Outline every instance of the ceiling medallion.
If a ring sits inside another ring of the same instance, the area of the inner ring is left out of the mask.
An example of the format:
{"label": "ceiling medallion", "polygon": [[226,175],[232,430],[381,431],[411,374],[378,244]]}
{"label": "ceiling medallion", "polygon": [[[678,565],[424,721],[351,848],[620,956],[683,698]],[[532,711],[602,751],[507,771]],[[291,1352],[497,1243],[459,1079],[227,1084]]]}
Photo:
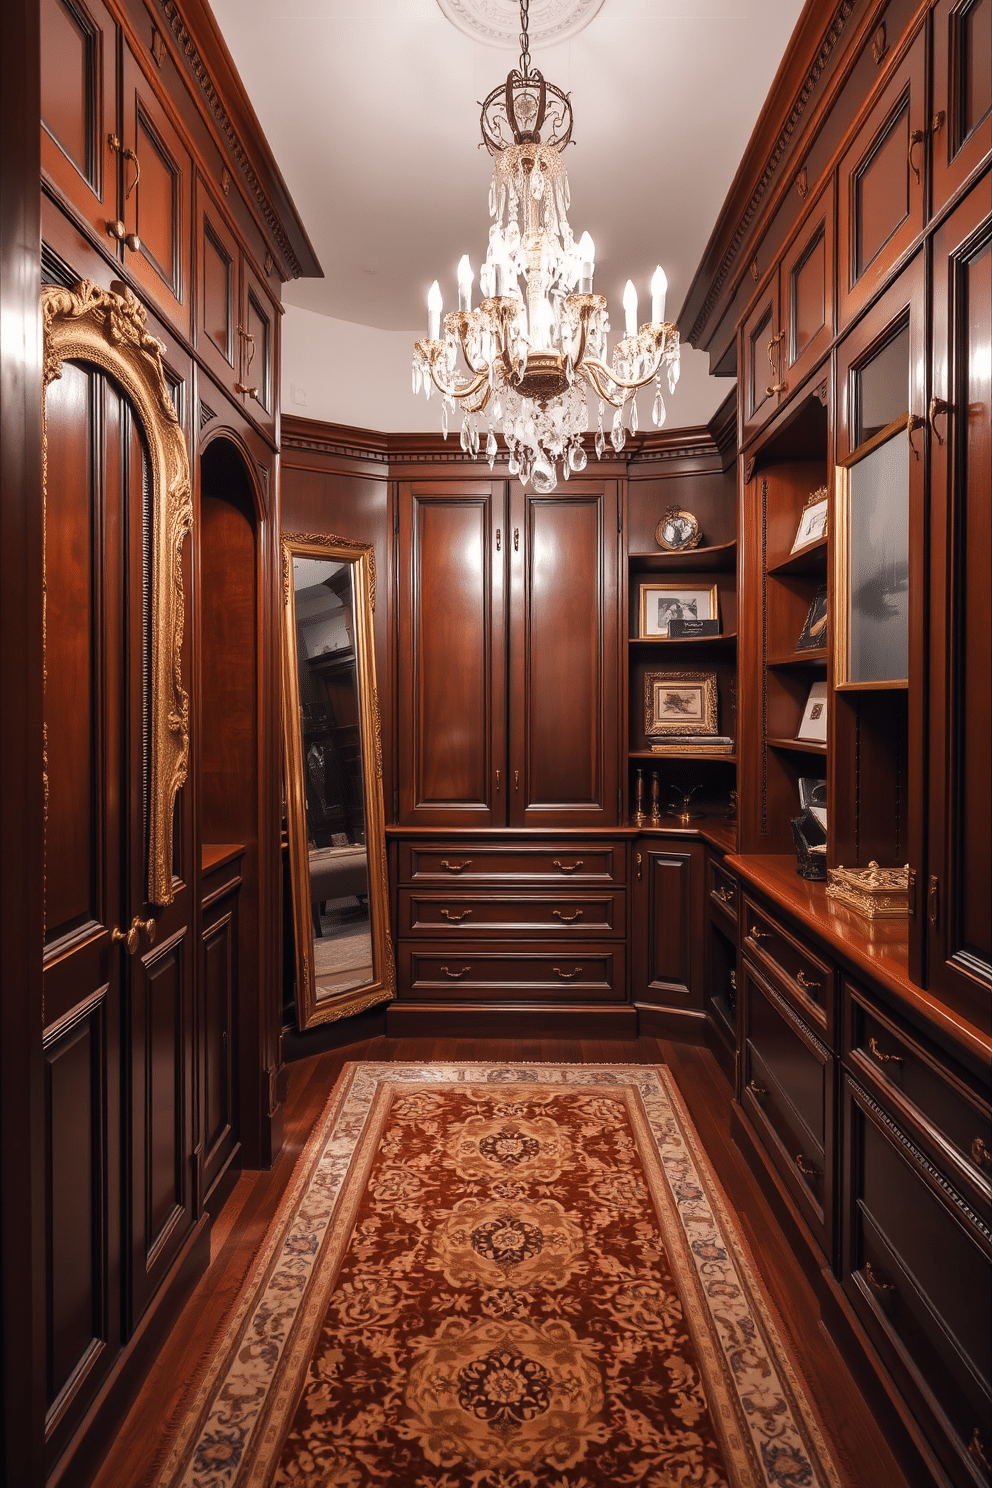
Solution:
{"label": "ceiling medallion", "polygon": [[[438,0],[439,7],[452,24],[475,41],[506,49],[513,49],[518,45],[519,21],[517,0]],[[552,46],[570,39],[586,27],[602,6],[603,0],[531,0],[530,28],[532,42],[544,46]]]}
{"label": "ceiling medallion", "polygon": [[593,292],[595,247],[587,231],[576,244],[568,222],[569,190],[562,154],[573,136],[571,99],[529,64],[529,0],[519,0],[520,64],[482,103],[481,137],[494,162],[489,201],[491,219],[487,257],[479,272],[482,305],[472,309],[473,272],[466,254],[458,264],[458,309],[442,318],[443,300],[437,280],[428,294],[428,335],[415,344],[412,388],[442,394],[442,431],[445,438],[457,404],[462,408],[461,447],[473,457],[483,452],[492,469],[497,455],[496,430],[504,436],[510,473],[541,494],[555,490],[559,461],[565,479],[587,466],[581,436],[589,428],[588,393],[598,397],[597,458],[607,446],[602,420],[608,403],[615,411],[609,441],[619,454],[629,431],[637,431],[636,390],[656,381],[652,419],[659,428],[666,419],[661,374],[673,394],[680,374],[679,331],[664,318],[668,279],[659,265],[651,281],[651,319],[637,328],[637,292],[629,279],[624,292],[625,332],[607,363],[608,309],[606,298]]}

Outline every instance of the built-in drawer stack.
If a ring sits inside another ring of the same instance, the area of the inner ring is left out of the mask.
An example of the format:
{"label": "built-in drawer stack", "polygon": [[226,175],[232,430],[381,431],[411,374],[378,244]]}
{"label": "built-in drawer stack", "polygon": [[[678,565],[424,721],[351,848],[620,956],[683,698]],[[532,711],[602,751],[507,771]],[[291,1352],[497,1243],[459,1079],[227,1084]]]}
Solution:
{"label": "built-in drawer stack", "polygon": [[423,1004],[486,1005],[622,1004],[627,1001],[625,943],[627,926],[626,845],[621,841],[523,842],[509,838],[488,837],[484,840],[403,840],[396,844],[398,884],[396,906],[398,1001]]}

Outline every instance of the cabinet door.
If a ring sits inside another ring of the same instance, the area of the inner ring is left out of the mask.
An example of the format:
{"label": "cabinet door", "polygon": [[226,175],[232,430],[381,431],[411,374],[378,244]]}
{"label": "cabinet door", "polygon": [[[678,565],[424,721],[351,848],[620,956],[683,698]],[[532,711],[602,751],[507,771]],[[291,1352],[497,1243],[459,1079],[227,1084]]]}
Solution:
{"label": "cabinet door", "polygon": [[125,248],[125,266],[147,295],[186,336],[191,338],[190,309],[191,161],[179,135],[147,81],[129,47],[124,46],[123,149],[132,153],[122,156],[122,191],[120,217],[127,234],[136,234],[141,243],[138,249]]}
{"label": "cabinet door", "polygon": [[744,324],[739,364],[742,370],[744,442],[769,419],[779,406],[781,394],[784,390],[782,370],[785,364],[783,345],[785,338],[779,315],[779,276],[776,270]]}
{"label": "cabinet door", "polygon": [[934,359],[931,416],[931,506],[929,848],[926,925],[929,987],[977,1024],[988,1029],[992,958],[989,905],[992,900],[992,707],[988,680],[992,672],[992,628],[989,621],[989,576],[992,535],[989,494],[992,489],[992,384],[992,183],[987,175],[936,234],[934,245]]}
{"label": "cabinet door", "polygon": [[786,332],[779,365],[783,373],[776,381],[787,381],[789,393],[794,391],[827,351],[833,335],[834,306],[834,189],[832,179],[811,210],[799,235],[784,257],[780,271],[783,324]]}
{"label": "cabinet door", "polygon": [[195,342],[198,352],[225,388],[232,392],[237,378],[242,347],[237,327],[241,324],[241,297],[239,281],[239,248],[221,212],[198,178],[196,248],[198,283],[198,300]]}
{"label": "cabinet door", "polygon": [[696,844],[676,843],[671,850],[656,850],[642,838],[635,843],[634,870],[632,967],[633,1000],[641,1004],[699,1010],[701,1004],[693,962],[693,946],[702,946],[702,904],[701,877],[703,849]]}
{"label": "cabinet door", "polygon": [[938,0],[933,13],[934,35],[933,79],[934,110],[931,125],[933,137],[933,212],[937,212],[991,152],[992,141],[992,0]]}
{"label": "cabinet door", "polygon": [[895,263],[922,231],[924,225],[925,189],[929,132],[925,111],[925,36],[922,31],[884,90],[839,166],[839,266],[838,281],[840,325],[848,324],[884,281]]}
{"label": "cabinet door", "polygon": [[506,684],[505,563],[507,552],[505,488],[502,483],[445,483],[400,486],[399,727],[399,775],[400,821],[405,824],[487,827],[506,824]]}
{"label": "cabinet door", "polygon": [[41,156],[43,171],[101,238],[118,215],[118,159],[109,142],[117,130],[116,49],[117,28],[104,5],[95,0],[44,0],[40,6],[41,40]]}
{"label": "cabinet door", "polygon": [[274,431],[275,387],[277,375],[276,356],[278,308],[246,260],[242,257],[243,294],[241,320],[238,328],[240,367],[237,387],[247,414],[270,436]]}
{"label": "cabinet door", "polygon": [[238,976],[238,896],[236,886],[231,892],[213,896],[204,911],[201,933],[200,1058],[201,1102],[202,1202],[209,1204],[211,1192],[228,1167],[237,1148],[235,1105],[235,1006]]}
{"label": "cabinet door", "polygon": [[612,826],[619,820],[619,664],[618,483],[571,482],[551,496],[541,496],[515,488],[511,509],[512,540],[508,545],[511,603],[510,635],[509,824],[515,826]]}

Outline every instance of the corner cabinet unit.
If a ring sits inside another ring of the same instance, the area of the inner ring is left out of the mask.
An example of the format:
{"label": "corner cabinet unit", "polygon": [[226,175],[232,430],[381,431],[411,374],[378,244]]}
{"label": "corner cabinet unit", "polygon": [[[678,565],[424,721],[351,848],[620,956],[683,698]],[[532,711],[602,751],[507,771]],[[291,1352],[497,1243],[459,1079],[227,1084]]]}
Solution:
{"label": "corner cabinet unit", "polygon": [[494,1014],[512,1015],[512,1036],[561,1036],[567,1023],[570,1036],[635,1035],[637,1013],[627,1000],[627,843],[621,838],[515,833],[424,835],[390,829],[391,880],[395,885],[394,921],[397,940],[398,1000],[387,1009],[390,1033],[469,1034],[491,1026]]}
{"label": "corner cabinet unit", "polygon": [[548,497],[522,491],[518,483],[464,479],[400,485],[399,494],[399,738],[399,818],[401,825],[461,827],[612,827],[620,821],[619,620],[619,547],[622,512],[618,481],[574,480]]}

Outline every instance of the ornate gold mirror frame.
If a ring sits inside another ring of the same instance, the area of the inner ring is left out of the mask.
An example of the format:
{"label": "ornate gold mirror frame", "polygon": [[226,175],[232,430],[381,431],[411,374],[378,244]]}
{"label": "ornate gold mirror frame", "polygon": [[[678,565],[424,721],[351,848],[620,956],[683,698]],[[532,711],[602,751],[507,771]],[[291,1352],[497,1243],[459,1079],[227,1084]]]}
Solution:
{"label": "ornate gold mirror frame", "polygon": [[[44,388],[59,376],[66,360],[96,364],[114,379],[133,405],[145,437],[150,464],[152,526],[150,672],[150,771],[148,813],[148,903],[165,907],[173,901],[173,821],[175,798],[187,775],[189,748],[189,697],[182,684],[181,654],[184,624],[182,546],[192,527],[191,483],[187,449],[163,368],[164,346],[147,332],[145,309],[126,285],[110,292],[88,281],[80,281],[73,290],[46,286],[42,295],[44,338]],[[44,443],[45,478],[47,483],[47,431]]]}
{"label": "ornate gold mirror frame", "polygon": [[[388,890],[382,785],[382,747],[376,684],[373,619],[375,604],[375,566],[372,546],[333,536],[287,533],[282,539],[283,615],[283,703],[287,814],[296,950],[298,1023],[301,1029],[346,1017],[395,997],[395,971],[388,911]],[[335,855],[360,857],[352,843],[323,848],[309,840],[307,782],[301,690],[294,559],[323,561],[337,569],[347,566],[351,574],[351,623],[359,732],[363,828],[352,835],[364,836],[366,884],[350,884],[342,872],[340,894],[349,897],[367,897],[372,975],[338,991],[321,983],[316,967],[315,915],[320,916],[320,901],[337,897],[333,893],[321,894],[311,871],[322,872],[331,888],[336,880]],[[327,866],[317,861],[323,856],[330,860]]]}

